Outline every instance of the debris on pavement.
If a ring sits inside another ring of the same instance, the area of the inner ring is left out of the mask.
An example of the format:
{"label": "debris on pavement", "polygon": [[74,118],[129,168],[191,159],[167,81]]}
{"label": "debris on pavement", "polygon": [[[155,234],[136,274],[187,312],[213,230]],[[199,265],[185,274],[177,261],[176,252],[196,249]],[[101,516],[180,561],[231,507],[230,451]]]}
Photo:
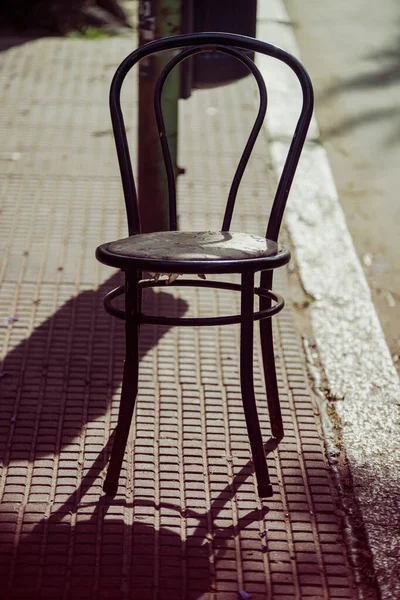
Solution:
{"label": "debris on pavement", "polygon": [[6,317],[4,321],[5,321],[5,324],[11,324],[18,321],[19,319],[20,318],[14,315],[12,316]]}
{"label": "debris on pavement", "polygon": [[10,152],[12,153],[6,152],[8,153],[0,153],[0,160],[12,161],[16,161],[20,159],[22,155],[18,152]]}
{"label": "debris on pavement", "polygon": [[365,253],[363,257],[363,262],[366,267],[370,267],[372,264],[372,260],[373,258],[371,253]]}
{"label": "debris on pavement", "polygon": [[388,291],[384,291],[384,297],[387,303],[390,308],[394,308],[396,306],[396,302],[394,296]]}
{"label": "debris on pavement", "polygon": [[[158,282],[161,276],[165,276],[167,277],[166,281],[166,285],[168,285],[174,282],[182,274],[176,273],[169,274],[167,273],[159,273],[149,272],[150,278],[156,282]],[[206,275],[202,273],[196,275],[203,280],[206,280]]]}

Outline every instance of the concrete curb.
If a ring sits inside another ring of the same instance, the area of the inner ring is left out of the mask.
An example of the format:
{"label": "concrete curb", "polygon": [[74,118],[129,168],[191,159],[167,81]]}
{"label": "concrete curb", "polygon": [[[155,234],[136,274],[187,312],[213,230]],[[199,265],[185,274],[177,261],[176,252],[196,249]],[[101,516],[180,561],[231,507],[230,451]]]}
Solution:
{"label": "concrete curb", "polygon": [[[301,279],[305,290],[314,300],[309,307],[315,339],[332,397],[336,398],[335,406],[342,423],[342,436],[354,484],[354,492],[362,513],[373,557],[374,565],[383,600],[394,600],[400,597],[400,540],[396,533],[399,516],[400,453],[397,441],[400,433],[400,383],[373,304],[367,282],[353,245],[340,204],[325,151],[318,141],[318,126],[313,120],[286,210],[286,222],[294,246]],[[286,67],[263,56],[258,64],[271,91],[266,123],[274,169],[279,174],[286,156],[289,138],[293,131],[300,104],[298,83]],[[298,57],[299,53],[287,13],[281,0],[258,3],[258,37],[282,47]]]}

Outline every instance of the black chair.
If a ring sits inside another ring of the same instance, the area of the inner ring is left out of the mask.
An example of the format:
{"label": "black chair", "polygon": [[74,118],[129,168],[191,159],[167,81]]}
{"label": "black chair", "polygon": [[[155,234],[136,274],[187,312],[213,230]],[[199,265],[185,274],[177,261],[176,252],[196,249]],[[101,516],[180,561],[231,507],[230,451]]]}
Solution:
{"label": "black chair", "polygon": [[[244,36],[225,33],[199,33],[166,38],[151,42],[135,50],[122,62],[113,79],[110,94],[110,108],[126,206],[129,237],[101,245],[97,248],[96,257],[101,263],[124,270],[126,284],[109,293],[104,300],[105,309],[112,315],[125,320],[126,338],[126,351],[119,416],[109,467],[103,489],[107,495],[115,495],[131,423],[138,387],[139,356],[138,352],[139,328],[142,323],[167,325],[200,326],[241,324],[240,359],[240,373],[243,405],[260,497],[270,497],[272,493],[255,400],[253,377],[253,321],[260,321],[260,328],[263,363],[272,436],[278,441],[283,438],[283,426],[277,387],[271,320],[284,306],[283,299],[271,291],[274,269],[288,264],[291,253],[276,243],[288,195],[311,118],[313,106],[313,91],[308,75],[296,58],[273,45]],[[182,61],[200,52],[222,52],[233,56],[245,64],[255,77],[260,92],[260,104],[256,120],[236,170],[230,190],[221,230],[217,232],[177,232],[175,176],[168,145],[161,107],[161,96],[164,83],[170,71]],[[238,188],[252,150],[266,114],[267,98],[265,83],[258,69],[245,51],[259,52],[284,62],[294,71],[300,82],[303,94],[302,109],[278,186],[272,208],[265,238],[245,233],[230,233],[229,230]],[[120,100],[121,86],[129,70],[141,59],[153,53],[177,48],[184,49],[170,61],[161,73],[155,89],[154,104],[168,180],[170,231],[141,234],[137,199]],[[236,273],[241,275],[241,284],[197,279],[178,278],[170,285],[210,287],[241,292],[241,315],[219,316],[203,318],[176,318],[165,316],[152,316],[142,313],[142,292],[144,288],[165,285],[165,281],[142,280],[142,272],[189,274],[213,274]],[[125,293],[125,312],[111,305],[112,299]],[[254,294],[259,297],[259,312],[253,312]],[[255,272],[260,272],[260,287],[254,287]]]}

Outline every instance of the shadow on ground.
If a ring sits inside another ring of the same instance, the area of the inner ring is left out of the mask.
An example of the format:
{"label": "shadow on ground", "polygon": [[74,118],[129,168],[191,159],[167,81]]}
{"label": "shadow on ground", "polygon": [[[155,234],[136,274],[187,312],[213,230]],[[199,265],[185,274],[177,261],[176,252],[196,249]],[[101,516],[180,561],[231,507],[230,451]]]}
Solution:
{"label": "shadow on ground", "polygon": [[89,2],[82,0],[2,0],[0,4],[0,51],[47,35],[64,35],[77,30],[84,32],[89,28],[103,29],[111,33],[116,33],[123,28],[131,28],[130,18],[118,0],[93,0]]}
{"label": "shadow on ground", "polygon": [[[109,449],[111,440],[97,458],[84,478],[80,487],[48,518],[32,523],[32,528],[21,535],[18,545],[13,547],[3,566],[4,588],[8,599],[21,598],[28,600],[61,598],[60,591],[64,592],[62,597],[77,600],[100,599],[119,600],[123,598],[146,600],[170,600],[183,597],[187,600],[199,600],[215,588],[215,568],[226,568],[226,562],[236,565],[234,537],[267,514],[268,508],[255,509],[241,516],[234,532],[233,525],[213,529],[210,537],[210,519],[215,521],[221,511],[252,472],[251,462],[247,463],[235,477],[232,486],[227,486],[213,502],[209,513],[186,509],[182,515],[182,508],[167,502],[156,503],[153,499],[140,498],[130,505],[124,500],[113,500],[103,496],[96,502],[85,503],[83,496],[85,489],[90,490],[90,482],[98,477]],[[144,522],[142,506],[148,516],[156,513],[180,520],[181,515],[191,527],[189,535],[182,537],[180,527],[156,527]],[[14,532],[3,531],[0,536],[3,545],[14,540]],[[262,560],[262,539],[259,552],[246,552],[255,560]],[[125,517],[124,512],[129,508],[134,515],[132,525]],[[216,561],[210,569],[210,544],[212,544]]]}
{"label": "shadow on ground", "polygon": [[[364,58],[366,63],[370,63],[372,67],[369,71],[358,74],[354,77],[328,87],[318,97],[318,101],[327,101],[333,96],[344,92],[361,91],[368,94],[375,89],[380,88],[386,89],[392,86],[400,86],[400,34],[394,39],[389,41],[386,46],[377,51],[366,54]],[[388,145],[397,144],[400,134],[400,110],[397,102],[395,105],[382,107],[378,105],[374,108],[367,110],[361,110],[357,116],[350,117],[325,130],[324,137],[334,137],[342,134],[361,125],[382,121],[387,121],[391,119],[396,119],[397,123],[393,126],[393,130],[388,139]]]}
{"label": "shadow on ground", "polygon": [[14,47],[29,43],[38,39],[44,37],[42,33],[38,32],[37,33],[23,34],[0,28],[0,53]]}
{"label": "shadow on ground", "polygon": [[[98,496],[98,488],[92,488],[105,466],[113,440],[112,436],[97,456],[93,457],[78,489],[68,495],[64,503],[52,505],[44,517],[50,505],[36,502],[3,505],[0,539],[4,560],[0,570],[5,597],[29,600],[71,598],[75,600],[110,599],[171,600],[184,597],[188,600],[199,600],[215,589],[215,566],[229,562],[236,570],[235,536],[265,515],[269,508],[251,510],[240,518],[234,531],[231,521],[214,526],[210,537],[210,525],[254,471],[249,461],[213,502],[210,511],[185,509],[168,502],[156,503],[152,495],[135,499],[132,505],[119,496],[114,500]],[[7,356],[5,366],[19,364],[22,372],[16,377],[4,377],[0,385],[5,388],[9,414],[17,413],[17,421],[13,423],[5,454],[6,464],[20,465],[60,452],[87,424],[104,415],[112,395],[120,382],[124,344],[123,324],[106,314],[101,304],[105,293],[121,283],[121,274],[117,273],[95,291],[84,292],[67,302]],[[156,293],[150,289],[146,291],[145,309],[148,314],[184,315],[187,304],[165,292]],[[168,328],[149,326],[143,333],[140,354],[143,359]],[[28,408],[32,400],[32,371],[37,370],[38,361],[42,363],[38,391],[43,390],[30,415]],[[17,515],[20,506],[24,512],[22,529],[16,532],[10,514]],[[107,374],[110,370],[110,353],[116,353],[115,370],[107,385]],[[154,526],[153,515],[158,515],[172,523]],[[210,543],[218,563],[210,567]],[[26,382],[20,390],[14,388],[13,380]],[[262,539],[255,559],[262,561]],[[76,419],[66,423],[71,408]],[[185,533],[180,529],[181,517],[185,519]],[[71,365],[69,370],[57,371],[67,363]],[[170,489],[175,492],[176,481],[171,481]],[[267,442],[266,451],[275,449]]]}
{"label": "shadow on ground", "polygon": [[[68,301],[53,315],[34,330],[31,336],[22,342],[5,357],[3,372],[10,374],[1,378],[2,406],[1,416],[6,434],[1,454],[5,465],[17,461],[30,461],[47,456],[57,455],[80,434],[87,423],[92,422],[106,414],[113,395],[121,384],[124,355],[124,324],[106,313],[102,305],[105,294],[123,281],[118,273],[109,279],[95,291],[86,291]],[[187,311],[187,303],[166,292],[157,293],[149,289],[144,292],[145,311],[149,314],[161,314],[181,316]],[[146,325],[141,331],[140,358],[144,357],[165,333],[169,328]]]}

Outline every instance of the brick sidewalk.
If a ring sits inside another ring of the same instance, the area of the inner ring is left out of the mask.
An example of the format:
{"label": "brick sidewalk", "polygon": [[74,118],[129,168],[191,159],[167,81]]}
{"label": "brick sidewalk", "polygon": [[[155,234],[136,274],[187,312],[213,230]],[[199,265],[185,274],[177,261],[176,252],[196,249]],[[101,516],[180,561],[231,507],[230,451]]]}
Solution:
{"label": "brick sidewalk", "polygon": [[[4,358],[0,405],[2,470],[0,519],[1,585],[4,599],[50,599],[231,600],[244,590],[255,599],[348,599],[357,597],[341,534],[340,508],[326,462],[317,410],[308,387],[302,350],[288,308],[275,319],[279,382],[286,432],[283,442],[268,458],[275,496],[262,504],[257,497],[241,403],[238,356],[238,329],[234,327],[195,329],[144,326],[142,335],[140,385],[135,423],[124,465],[118,496],[110,503],[100,496],[108,452],[107,442],[116,422],[124,349],[122,324],[104,313],[101,302],[105,292],[120,283],[120,275],[94,261],[94,249],[99,243],[126,235],[124,209],[107,104],[109,82],[118,63],[135,45],[123,37],[93,42],[47,38],[16,46],[0,53],[2,70],[0,182],[1,190],[1,245],[0,332]],[[225,87],[197,92],[181,105],[181,164],[188,172],[178,181],[182,228],[218,228],[227,188],[254,114],[254,91],[247,80]],[[241,187],[233,229],[263,234],[274,183],[268,164],[268,144],[263,131]],[[220,290],[147,290],[148,312],[176,314],[229,314],[238,310],[238,300]],[[270,437],[258,346],[255,353],[256,390],[265,442]],[[129,135],[135,137],[135,81],[127,85]],[[276,288],[285,294],[286,284],[284,269],[276,278]]]}

